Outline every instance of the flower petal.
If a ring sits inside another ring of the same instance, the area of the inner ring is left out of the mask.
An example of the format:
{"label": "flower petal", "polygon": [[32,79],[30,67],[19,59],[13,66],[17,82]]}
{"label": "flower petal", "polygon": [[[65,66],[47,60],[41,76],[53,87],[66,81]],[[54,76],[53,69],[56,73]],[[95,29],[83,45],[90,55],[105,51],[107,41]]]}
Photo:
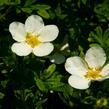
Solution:
{"label": "flower petal", "polygon": [[101,72],[102,76],[104,76],[99,80],[104,80],[109,78],[109,64],[108,64],[105,66],[104,67]]}
{"label": "flower petal", "polygon": [[98,68],[102,67],[106,60],[106,55],[104,51],[101,47],[91,47],[86,53],[85,58],[86,62],[87,62],[90,68]]}
{"label": "flower petal", "polygon": [[33,49],[33,53],[37,56],[39,56],[39,57],[48,55],[52,52],[54,48],[53,44],[49,43],[43,43]]}
{"label": "flower petal", "polygon": [[70,73],[70,74],[82,76],[86,74],[88,68],[84,60],[77,56],[73,57],[71,57],[66,60],[65,67],[66,71]]}
{"label": "flower petal", "polygon": [[28,17],[25,22],[25,27],[27,32],[30,32],[34,34],[38,34],[39,30],[44,27],[44,23],[42,18],[40,16],[36,15],[32,15]]}
{"label": "flower petal", "polygon": [[82,78],[78,76],[71,75],[68,80],[68,83],[73,87],[77,89],[85,89],[89,88],[90,84],[90,80],[83,78]]}
{"label": "flower petal", "polygon": [[29,55],[32,51],[32,47],[31,49],[26,43],[14,43],[11,48],[13,52],[20,56],[25,56]]}
{"label": "flower petal", "polygon": [[12,35],[13,39],[19,42],[25,41],[26,34],[24,24],[23,24],[19,22],[14,22],[9,25],[9,30]]}
{"label": "flower petal", "polygon": [[56,39],[58,35],[59,31],[57,26],[55,25],[48,25],[44,27],[40,30],[40,32],[39,39],[44,42],[52,41]]}

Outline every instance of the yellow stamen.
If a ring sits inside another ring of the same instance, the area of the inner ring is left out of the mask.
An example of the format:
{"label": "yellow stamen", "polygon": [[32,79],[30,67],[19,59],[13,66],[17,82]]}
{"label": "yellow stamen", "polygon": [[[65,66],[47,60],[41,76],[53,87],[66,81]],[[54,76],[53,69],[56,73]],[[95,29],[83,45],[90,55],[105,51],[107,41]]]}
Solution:
{"label": "yellow stamen", "polygon": [[27,33],[26,40],[27,45],[28,44],[33,48],[41,43],[41,42],[38,38],[38,37],[30,33]]}
{"label": "yellow stamen", "polygon": [[98,79],[102,77],[101,73],[100,75],[101,70],[96,68],[92,68],[91,70],[90,68],[85,76],[87,78],[94,80]]}

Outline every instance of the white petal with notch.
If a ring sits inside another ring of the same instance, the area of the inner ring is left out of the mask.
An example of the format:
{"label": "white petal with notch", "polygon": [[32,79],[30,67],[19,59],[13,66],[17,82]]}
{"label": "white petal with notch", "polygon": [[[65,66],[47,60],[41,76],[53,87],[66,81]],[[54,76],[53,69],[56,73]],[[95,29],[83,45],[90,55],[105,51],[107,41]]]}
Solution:
{"label": "white petal with notch", "polygon": [[12,35],[13,39],[19,42],[25,41],[26,38],[26,34],[24,24],[23,24],[19,22],[14,22],[9,25],[9,30]]}
{"label": "white petal with notch", "polygon": [[49,42],[55,40],[57,38],[59,31],[57,26],[55,25],[49,25],[45,26],[41,29],[39,35],[40,33],[39,38],[42,42]]}
{"label": "white petal with notch", "polygon": [[25,56],[29,55],[32,51],[32,48],[25,43],[14,43],[11,48],[13,52],[20,56]]}
{"label": "white petal with notch", "polygon": [[84,78],[82,78],[78,76],[71,75],[68,80],[68,83],[73,87],[77,89],[85,89],[89,88],[90,84],[90,80],[88,80]]}
{"label": "white petal with notch", "polygon": [[54,48],[53,44],[49,43],[43,43],[37,46],[33,49],[33,52],[35,55],[40,57],[49,55],[53,50]]}
{"label": "white petal with notch", "polygon": [[66,60],[65,67],[66,71],[70,73],[70,74],[82,76],[85,75],[88,70],[88,66],[87,65],[83,59],[77,56],[73,56],[75,57],[71,57]]}
{"label": "white petal with notch", "polygon": [[90,68],[99,68],[103,66],[106,60],[106,55],[104,51],[101,47],[90,47],[92,48],[88,49],[87,53],[86,51],[85,59],[88,64]]}

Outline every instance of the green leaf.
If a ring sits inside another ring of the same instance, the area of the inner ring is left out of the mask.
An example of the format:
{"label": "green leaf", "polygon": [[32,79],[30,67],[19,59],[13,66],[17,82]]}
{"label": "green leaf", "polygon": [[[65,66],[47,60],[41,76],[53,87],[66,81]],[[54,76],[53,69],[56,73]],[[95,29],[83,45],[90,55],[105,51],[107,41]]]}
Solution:
{"label": "green leaf", "polygon": [[88,96],[86,97],[81,101],[85,104],[93,104],[95,101],[97,99],[92,96]]}
{"label": "green leaf", "polygon": [[31,13],[32,11],[32,9],[30,8],[22,8],[21,10],[26,13]]}
{"label": "green leaf", "polygon": [[47,19],[50,17],[47,11],[45,10],[38,10],[37,13],[41,16]]}
{"label": "green leaf", "polygon": [[47,10],[51,8],[51,6],[47,5],[42,5],[36,4],[38,5],[34,5],[33,8],[40,10]]}
{"label": "green leaf", "polygon": [[0,92],[0,99],[3,99],[5,95],[3,94],[5,93]]}
{"label": "green leaf", "polygon": [[55,64],[51,64],[46,71],[50,74],[51,74],[55,71],[56,67],[56,65]]}
{"label": "green leaf", "polygon": [[52,10],[48,10],[50,18],[50,19],[54,19],[55,15],[54,11],[53,13]]}
{"label": "green leaf", "polygon": [[78,92],[75,93],[73,88],[67,84],[66,83],[62,86],[64,87],[60,87],[63,89],[61,89],[61,93],[59,93],[59,96],[62,101],[66,104],[72,107],[73,107],[74,103],[75,102],[73,102],[71,97],[73,97],[77,98],[79,96],[77,94]]}
{"label": "green leaf", "polygon": [[55,53],[49,57],[49,58],[52,63],[61,64],[65,62],[65,56],[61,53],[55,52],[57,53]]}
{"label": "green leaf", "polygon": [[32,5],[35,1],[36,0],[26,0],[24,6],[28,6]]}
{"label": "green leaf", "polygon": [[63,12],[59,3],[57,7],[55,10],[56,15],[61,19],[63,19],[68,15],[66,14],[61,13]]}
{"label": "green leaf", "polygon": [[[96,43],[93,41],[97,41],[102,47],[107,48],[109,45],[109,28],[107,29],[103,32],[102,28],[99,26],[97,27],[96,27],[95,31],[90,33],[89,36],[88,40],[91,42]],[[91,45],[92,47],[92,44]]]}
{"label": "green leaf", "polygon": [[8,0],[0,0],[0,5],[4,5],[7,1]]}
{"label": "green leaf", "polygon": [[[104,46],[103,39],[103,32],[101,27],[99,26],[97,27],[96,27],[95,31],[90,33],[89,35],[91,40],[95,39],[93,40],[96,40],[100,45]],[[93,39],[91,39],[92,37]]]}
{"label": "green leaf", "polygon": [[44,104],[48,99],[49,98],[44,98],[46,99],[41,100],[36,103],[36,109],[44,109],[42,108],[42,104]]}
{"label": "green leaf", "polygon": [[73,93],[73,88],[69,85],[67,83],[63,83],[63,85],[56,90],[62,92],[66,94],[66,96],[71,95],[72,97]]}
{"label": "green leaf", "polygon": [[21,0],[5,0],[5,4],[10,5],[17,5],[21,3]]}
{"label": "green leaf", "polygon": [[5,89],[8,82],[8,80],[3,80],[5,81],[1,81],[1,84]]}
{"label": "green leaf", "polygon": [[98,17],[100,21],[105,22],[108,20],[109,22],[109,7],[108,9],[109,5],[109,2],[108,1],[104,1],[104,3],[96,5],[94,9],[95,12],[97,17]]}
{"label": "green leaf", "polygon": [[105,46],[109,46],[109,28],[107,29],[106,29],[103,35],[103,42],[107,45]]}
{"label": "green leaf", "polygon": [[41,78],[45,80],[46,79],[50,77],[54,72],[56,68],[56,65],[55,64],[51,64],[47,69],[45,69],[41,76]]}
{"label": "green leaf", "polygon": [[107,39],[109,36],[109,28],[107,29],[106,29],[103,35],[103,38]]}
{"label": "green leaf", "polygon": [[[56,74],[52,75],[49,79],[48,78],[45,82],[46,87],[50,90],[55,90],[55,91],[59,89],[59,87],[63,86],[63,85],[62,81],[61,83],[62,75],[57,75]],[[56,72],[55,71],[55,73],[56,73]]]}
{"label": "green leaf", "polygon": [[101,27],[99,25],[95,30],[97,34],[98,37],[102,38],[103,32]]}
{"label": "green leaf", "polygon": [[88,0],[82,0],[83,4],[86,5],[87,1]]}
{"label": "green leaf", "polygon": [[36,81],[36,84],[38,88],[42,91],[47,91],[47,87],[46,89],[44,82],[42,80],[38,79],[34,80]]}

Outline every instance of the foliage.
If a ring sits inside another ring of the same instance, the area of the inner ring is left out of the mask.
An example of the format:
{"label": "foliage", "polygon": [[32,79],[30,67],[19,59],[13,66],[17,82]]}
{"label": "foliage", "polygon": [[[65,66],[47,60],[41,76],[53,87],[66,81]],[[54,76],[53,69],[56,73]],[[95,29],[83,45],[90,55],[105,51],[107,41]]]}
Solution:
{"label": "foliage", "polygon": [[[65,70],[64,65],[65,61],[60,64],[50,62],[52,54],[58,53],[65,57],[65,59],[68,57],[77,55],[83,57],[84,57],[84,54],[90,46],[100,45],[105,51],[107,56],[107,64],[109,61],[109,18],[109,1],[107,0],[64,0],[0,0],[0,60],[0,109],[62,109],[60,108],[67,109],[78,109],[82,108],[91,109],[109,109],[109,80],[101,82],[94,82],[89,89],[85,90],[78,90],[73,88],[68,85],[68,80],[69,74]],[[24,57],[20,57],[11,52],[11,46],[14,41],[9,31],[9,24],[14,21],[18,21],[24,23],[25,19],[32,14],[40,15],[44,20],[45,24],[54,24],[58,26],[59,30],[59,35],[57,39],[53,42],[55,49],[50,55],[42,58],[36,57],[32,54],[28,56]],[[63,49],[64,44],[68,44],[68,46]]]}

